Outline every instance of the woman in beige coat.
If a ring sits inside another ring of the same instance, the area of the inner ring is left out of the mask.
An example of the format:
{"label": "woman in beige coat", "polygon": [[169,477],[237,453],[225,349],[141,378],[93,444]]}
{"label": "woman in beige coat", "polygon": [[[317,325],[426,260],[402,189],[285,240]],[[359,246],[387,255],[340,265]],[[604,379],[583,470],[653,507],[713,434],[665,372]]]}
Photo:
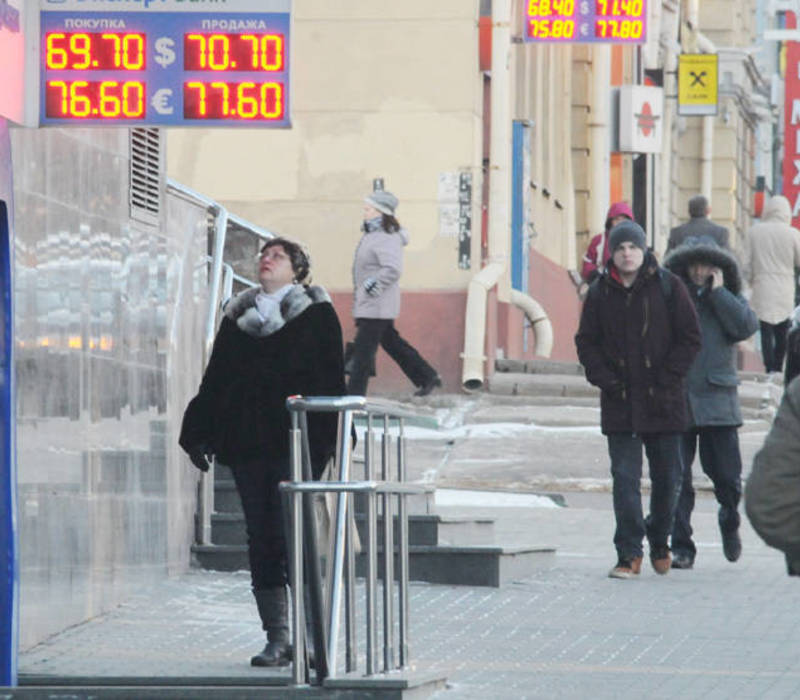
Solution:
{"label": "woman in beige coat", "polygon": [[786,197],[779,195],[771,198],[764,208],[762,219],[750,229],[744,248],[743,263],[747,280],[752,290],[750,303],[760,322],[762,356],[767,372],[781,372],[786,346],[786,335],[790,316],[794,308],[795,290],[795,268],[800,268],[800,231],[791,226],[791,207]]}

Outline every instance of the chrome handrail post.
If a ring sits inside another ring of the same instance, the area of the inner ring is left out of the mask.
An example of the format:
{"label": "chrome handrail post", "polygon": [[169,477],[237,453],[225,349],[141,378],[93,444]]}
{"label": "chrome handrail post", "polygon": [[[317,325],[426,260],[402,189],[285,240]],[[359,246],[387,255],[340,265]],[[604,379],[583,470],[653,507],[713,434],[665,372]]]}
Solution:
{"label": "chrome handrail post", "polygon": [[[409,661],[408,635],[409,627],[409,548],[407,495],[400,493],[398,497],[398,516],[399,538],[398,554],[399,576],[399,668],[407,667]],[[406,483],[406,440],[404,434],[403,418],[398,418],[397,462],[398,482],[402,484]]]}
{"label": "chrome handrail post", "polygon": [[367,494],[367,562],[366,595],[366,675],[374,675],[377,670],[376,646],[377,628],[376,612],[377,604],[376,598],[378,561],[377,560],[377,496],[374,491]]}
{"label": "chrome handrail post", "polygon": [[[384,662],[384,671],[393,669],[394,661],[394,544],[392,494],[386,492],[383,496],[383,551],[384,555],[383,590]],[[389,416],[384,413],[383,418],[382,451],[382,478],[384,482],[389,481],[391,470],[390,460],[391,450],[391,437],[389,433]]]}
{"label": "chrome handrail post", "polygon": [[[303,600],[303,529],[302,506],[303,495],[299,490],[291,493],[291,540],[292,564],[290,574],[292,603],[293,658],[292,679],[297,686],[303,684],[306,677],[304,631],[302,610]],[[301,437],[297,412],[291,412],[291,470],[292,482],[296,484],[302,481]]]}
{"label": "chrome handrail post", "polygon": [[[329,671],[330,677],[335,677],[337,665],[337,646],[342,597],[342,583],[344,563],[345,531],[348,514],[349,494],[343,492],[338,495],[336,513],[335,541],[333,559],[330,569],[330,599],[328,629],[328,649]],[[351,458],[351,442],[348,438],[341,441],[339,461],[340,467],[340,480],[344,482],[350,480],[349,469]],[[345,410],[342,420],[342,428],[343,434],[349,436],[352,428],[352,411]]]}

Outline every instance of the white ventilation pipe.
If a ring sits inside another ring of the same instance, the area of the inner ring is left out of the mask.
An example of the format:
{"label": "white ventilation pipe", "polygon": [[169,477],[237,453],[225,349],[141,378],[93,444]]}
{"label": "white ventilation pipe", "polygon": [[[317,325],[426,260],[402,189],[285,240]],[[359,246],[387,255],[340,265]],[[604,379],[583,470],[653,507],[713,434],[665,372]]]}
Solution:
{"label": "white ventilation pipe", "polygon": [[474,276],[470,282],[468,288],[466,311],[464,349],[462,356],[463,361],[462,376],[462,386],[467,391],[476,391],[482,389],[484,378],[484,362],[487,358],[484,354],[486,317],[486,303],[489,290],[496,284],[505,272],[505,266],[498,263],[490,263]]}
{"label": "white ventilation pipe", "polygon": [[512,289],[510,302],[524,312],[531,325],[535,340],[534,355],[547,357],[551,355],[553,344],[553,329],[549,318],[541,305],[531,297],[517,290]]}

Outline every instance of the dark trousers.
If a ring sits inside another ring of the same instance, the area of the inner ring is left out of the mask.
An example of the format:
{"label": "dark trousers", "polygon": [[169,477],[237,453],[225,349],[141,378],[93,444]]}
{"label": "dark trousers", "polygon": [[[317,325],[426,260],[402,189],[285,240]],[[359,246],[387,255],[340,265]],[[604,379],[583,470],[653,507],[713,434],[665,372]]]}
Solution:
{"label": "dark trousers", "polygon": [[407,341],[402,338],[396,330],[392,319],[371,319],[361,318],[356,320],[357,331],[355,337],[351,369],[347,389],[349,395],[365,395],[371,368],[379,345],[388,353],[415,386],[421,387],[433,379],[436,372]]}
{"label": "dark trousers", "polygon": [[693,532],[690,521],[695,502],[695,494],[692,482],[692,467],[698,443],[700,460],[703,471],[713,482],[716,499],[719,504],[718,519],[720,530],[724,534],[736,531],[740,524],[740,516],[737,509],[742,495],[741,477],[742,467],[737,428],[732,426],[699,427],[686,433],[682,437],[683,469],[682,486],[672,533],[672,550],[694,557],[697,550],[691,536]]}
{"label": "dark trousers", "polygon": [[231,468],[244,511],[252,587],[254,591],[283,586],[288,582],[287,553],[284,513],[278,483],[287,476],[288,465],[271,465],[263,459],[237,464]]}
{"label": "dark trousers", "polygon": [[760,321],[761,346],[763,361],[767,372],[781,372],[783,367],[783,363],[786,350],[786,343],[789,319],[776,324],[771,324],[764,321]]}
{"label": "dark trousers", "polygon": [[[614,543],[620,559],[629,559],[643,555],[642,541],[646,535],[651,549],[666,547],[671,531],[680,488],[681,466],[680,433],[665,433],[638,435],[627,433],[609,433],[607,437],[613,483],[613,501],[616,523]],[[651,484],[650,513],[644,518],[641,496],[641,487],[643,448],[648,460]]]}

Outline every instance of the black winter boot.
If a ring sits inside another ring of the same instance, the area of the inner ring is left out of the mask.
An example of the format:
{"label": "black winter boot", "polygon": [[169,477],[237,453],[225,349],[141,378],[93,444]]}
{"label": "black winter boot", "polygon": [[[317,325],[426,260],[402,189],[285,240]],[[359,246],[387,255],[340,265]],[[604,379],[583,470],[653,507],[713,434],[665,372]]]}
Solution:
{"label": "black winter boot", "polygon": [[262,651],[251,658],[251,665],[262,667],[287,666],[292,658],[292,649],[289,638],[288,629],[288,602],[285,586],[266,589],[255,590],[254,594],[263,628],[267,634],[267,643]]}

